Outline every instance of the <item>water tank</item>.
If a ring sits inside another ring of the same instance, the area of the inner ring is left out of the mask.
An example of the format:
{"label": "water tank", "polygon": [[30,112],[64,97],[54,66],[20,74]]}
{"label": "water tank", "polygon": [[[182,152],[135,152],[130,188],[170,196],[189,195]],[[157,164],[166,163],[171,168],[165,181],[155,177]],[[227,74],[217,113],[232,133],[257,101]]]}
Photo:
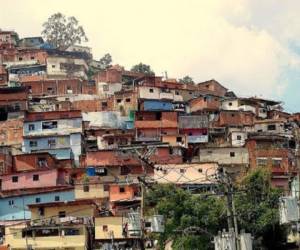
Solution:
{"label": "water tank", "polygon": [[164,216],[162,215],[153,215],[151,219],[151,229],[150,227],[151,232],[158,233],[163,233],[164,231]]}
{"label": "water tank", "polygon": [[87,167],[86,174],[89,176],[95,176],[95,168],[93,167]]}
{"label": "water tank", "polygon": [[138,212],[132,212],[128,213],[128,232],[129,236],[137,236],[137,237],[141,235],[141,220],[140,213]]}

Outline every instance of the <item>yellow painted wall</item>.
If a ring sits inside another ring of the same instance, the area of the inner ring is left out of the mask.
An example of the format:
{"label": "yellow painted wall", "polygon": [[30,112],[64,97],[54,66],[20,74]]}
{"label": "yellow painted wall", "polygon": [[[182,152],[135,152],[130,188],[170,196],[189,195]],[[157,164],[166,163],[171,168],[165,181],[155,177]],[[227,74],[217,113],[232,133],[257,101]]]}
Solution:
{"label": "yellow painted wall", "polygon": [[89,184],[89,192],[84,192],[84,185],[75,185],[75,199],[87,199],[92,198],[90,199],[97,198],[104,198],[109,197],[109,193],[108,191],[104,191],[104,185],[102,184]]}
{"label": "yellow painted wall", "polygon": [[[27,244],[32,245],[33,249],[53,250],[54,249],[66,249],[83,250],[87,248],[85,248],[87,237],[87,232],[84,226],[80,226],[82,234],[81,235],[67,236],[61,236],[39,237],[27,237]],[[17,226],[10,226],[5,228],[6,237],[5,238],[5,244],[9,244],[11,250],[27,250],[26,243],[26,237],[22,238],[22,228],[24,228],[24,225],[19,225]]]}
{"label": "yellow painted wall", "polygon": [[[96,240],[111,239],[111,235],[110,232],[113,232],[113,235],[114,239],[119,239],[124,238],[122,234],[122,221],[124,224],[124,218],[120,217],[98,217],[96,218],[95,219],[95,238]],[[106,233],[103,229],[103,226],[107,226],[107,230]]]}
{"label": "yellow painted wall", "polygon": [[33,208],[31,209],[32,217],[31,219],[33,220],[37,219],[53,217],[54,219],[58,218],[59,213],[60,211],[64,211],[66,212],[66,216],[83,217],[90,217],[94,216],[94,207],[91,205],[79,205],[69,206],[66,204],[65,206],[49,207],[45,207],[44,210],[44,216],[40,216],[38,210],[38,208]]}

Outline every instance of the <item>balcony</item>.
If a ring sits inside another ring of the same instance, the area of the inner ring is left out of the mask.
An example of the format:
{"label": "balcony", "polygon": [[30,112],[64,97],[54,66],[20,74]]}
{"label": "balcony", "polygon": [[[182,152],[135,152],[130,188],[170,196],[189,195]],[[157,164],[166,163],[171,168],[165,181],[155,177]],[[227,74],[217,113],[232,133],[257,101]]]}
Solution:
{"label": "balcony", "polygon": [[158,141],[160,141],[160,136],[140,136],[136,138],[136,141],[143,142]]}
{"label": "balcony", "polygon": [[188,136],[188,143],[207,143],[208,141],[208,135],[191,135],[193,136]]}
{"label": "balcony", "polygon": [[174,101],[177,102],[182,102],[183,101],[183,97],[180,95],[174,95]]}
{"label": "balcony", "polygon": [[160,92],[160,99],[173,100],[174,98],[174,97],[173,93],[162,92],[161,94]]}
{"label": "balcony", "polygon": [[161,128],[162,126],[162,122],[159,120],[152,120],[148,121],[142,120],[144,121],[135,121],[135,128]]}

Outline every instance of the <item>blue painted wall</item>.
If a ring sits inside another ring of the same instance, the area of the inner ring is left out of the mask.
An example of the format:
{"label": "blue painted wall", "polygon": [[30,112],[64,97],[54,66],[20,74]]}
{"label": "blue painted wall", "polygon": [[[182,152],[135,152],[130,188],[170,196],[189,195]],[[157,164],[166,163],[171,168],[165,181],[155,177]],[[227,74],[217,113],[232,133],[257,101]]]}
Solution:
{"label": "blue painted wall", "polygon": [[[24,218],[23,199],[24,196],[25,212],[25,216],[26,220],[31,218],[31,214],[27,206],[29,204],[35,204],[36,202],[36,198],[40,198],[40,203],[54,202],[55,200],[55,196],[59,196],[61,202],[62,201],[71,201],[75,199],[74,190],[71,190],[67,191],[62,191],[47,193],[36,194],[23,196],[13,197],[6,198],[0,199],[0,220],[23,220]],[[8,204],[11,201],[13,201],[13,205]]]}
{"label": "blue painted wall", "polygon": [[173,106],[171,102],[167,102],[157,101],[152,100],[150,101],[144,101],[144,110],[147,111],[171,111],[173,110]]}

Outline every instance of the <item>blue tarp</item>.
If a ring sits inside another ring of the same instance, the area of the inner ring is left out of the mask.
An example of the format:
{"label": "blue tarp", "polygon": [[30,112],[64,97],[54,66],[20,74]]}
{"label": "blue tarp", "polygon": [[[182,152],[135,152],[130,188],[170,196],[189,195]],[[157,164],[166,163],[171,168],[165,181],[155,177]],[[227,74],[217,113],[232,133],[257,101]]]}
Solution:
{"label": "blue tarp", "polygon": [[152,101],[148,100],[150,101],[144,101],[144,111],[171,111],[173,110],[173,106],[171,102],[166,102],[151,100]]}

